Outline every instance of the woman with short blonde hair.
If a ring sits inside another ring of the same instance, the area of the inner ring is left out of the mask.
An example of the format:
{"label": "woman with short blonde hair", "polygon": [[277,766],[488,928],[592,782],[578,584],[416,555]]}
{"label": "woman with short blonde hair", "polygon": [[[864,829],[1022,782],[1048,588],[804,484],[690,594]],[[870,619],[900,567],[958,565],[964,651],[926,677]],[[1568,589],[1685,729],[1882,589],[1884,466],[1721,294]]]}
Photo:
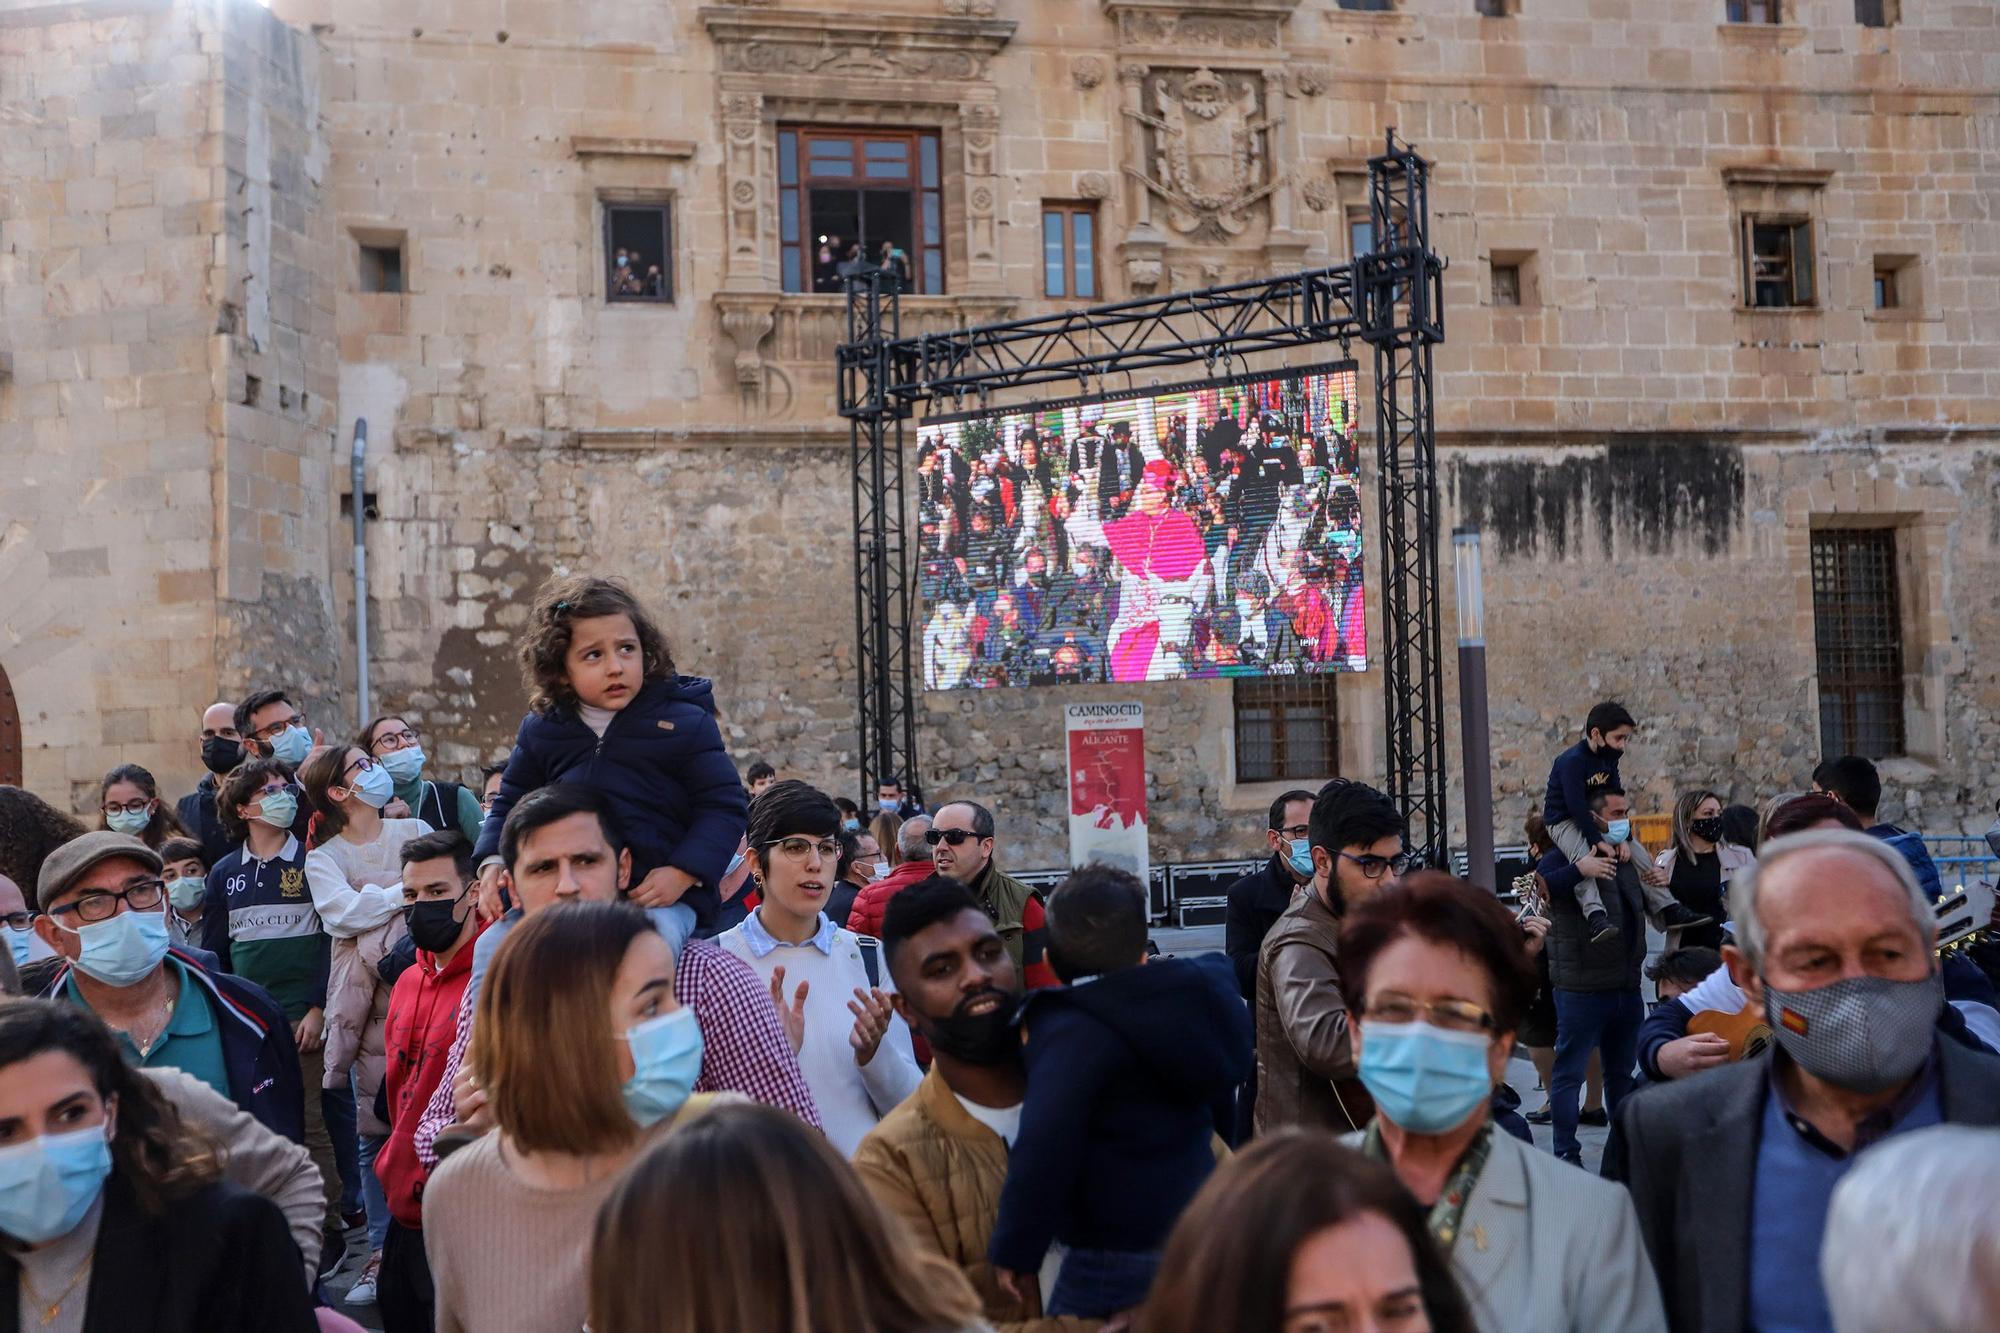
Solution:
{"label": "woman with short blonde hair", "polygon": [[826,1140],[783,1112],[747,1104],[719,1109],[649,1148],[598,1212],[591,1263],[589,1327],[596,1333],[655,1333],[659,1330],[758,1330],[762,1333],[960,1333],[985,1329],[977,1298],[958,1269],[902,1233]]}

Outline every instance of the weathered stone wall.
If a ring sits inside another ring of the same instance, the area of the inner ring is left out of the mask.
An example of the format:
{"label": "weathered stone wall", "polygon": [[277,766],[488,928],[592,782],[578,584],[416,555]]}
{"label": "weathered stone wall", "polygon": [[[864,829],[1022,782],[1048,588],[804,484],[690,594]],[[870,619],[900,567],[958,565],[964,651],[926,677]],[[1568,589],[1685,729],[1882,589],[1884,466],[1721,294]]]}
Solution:
{"label": "weathered stone wall", "polygon": [[0,489],[0,654],[22,709],[27,783],[45,793],[94,807],[97,779],[117,762],[141,762],[172,787],[192,780],[198,710],[285,666],[308,707],[331,704],[341,667],[325,589],[328,567],[326,432],[332,413],[331,345],[314,231],[323,224],[314,179],[321,166],[312,42],[254,5],[207,0],[200,4],[108,3],[9,5],[0,11],[0,461],[8,480]]}
{"label": "weathered stone wall", "polygon": [[[280,25],[240,3],[188,2],[129,23],[199,41],[211,65],[180,72],[206,131],[208,286],[186,303],[231,328],[191,362],[208,461],[208,564],[218,581],[186,623],[134,612],[7,614],[9,665],[44,783],[95,772],[136,745],[166,770],[199,694],[275,673],[330,697],[350,679],[351,594],[338,512],[353,421],[369,421],[377,702],[413,713],[448,767],[502,755],[524,704],[512,648],[528,594],[551,571],[623,572],[661,614],[684,670],[716,677],[733,748],[845,790],[854,771],[851,517],[846,430],[830,413],[838,299],[777,293],[775,127],[795,123],[932,127],[943,145],[948,294],[904,301],[906,332],[1040,310],[1040,201],[1099,199],[1107,298],[1345,259],[1368,158],[1392,125],[1434,159],[1434,244],[1452,260],[1437,381],[1447,520],[1483,523],[1503,836],[1538,794],[1548,760],[1596,697],[1621,694],[1649,724],[1627,767],[1650,809],[1696,780],[1745,796],[1799,784],[1818,752],[1806,538],[1815,523],[1893,523],[1903,550],[1911,757],[1890,767],[1892,801],[1938,829],[1984,821],[2000,710],[1993,422],[2000,421],[2000,229],[1985,204],[2000,183],[2000,9],[1917,5],[1889,31],[1857,28],[1845,0],[1801,0],[1791,25],[1721,25],[1720,7],[1539,0],[1513,19],[1480,19],[1465,0],[1403,0],[1395,14],[1349,13],[1331,1],[897,0],[876,5],[275,1]],[[1255,96],[1267,197],[1236,238],[1178,234],[1133,172],[1153,170],[1132,115],[1152,76],[1205,66]],[[931,796],[977,791],[1006,815],[1015,865],[1061,858],[1060,690],[925,697],[920,778]],[[1274,788],[1235,783],[1227,685],[1127,689],[1148,705],[1157,857],[1235,854]],[[72,291],[29,225],[0,231],[14,380],[0,382],[0,441],[39,442],[71,492],[97,481],[50,363],[89,329],[13,321]],[[675,303],[654,308],[603,302],[601,199],[658,198],[673,207]],[[1741,309],[1739,214],[1793,211],[1815,222],[1815,310]],[[76,700],[55,682],[102,682],[102,623],[118,618],[188,659],[126,740],[83,734],[132,704]],[[0,27],[5,103],[57,94],[89,25]],[[0,540],[0,563],[93,569],[54,503],[0,498],[21,536]],[[1343,772],[1380,776],[1380,672],[1340,681]],[[54,228],[81,167],[67,104],[35,127],[40,208]],[[357,243],[402,245],[405,292],[357,291]],[[1874,256],[1913,256],[1907,312],[1869,308]],[[105,564],[161,559],[132,522],[102,541]],[[1522,305],[1493,305],[1493,259],[1522,266]],[[254,276],[268,263],[273,337],[258,337]],[[148,145],[164,190],[182,143]],[[103,40],[89,62],[137,54]],[[0,598],[44,595],[9,577]]]}

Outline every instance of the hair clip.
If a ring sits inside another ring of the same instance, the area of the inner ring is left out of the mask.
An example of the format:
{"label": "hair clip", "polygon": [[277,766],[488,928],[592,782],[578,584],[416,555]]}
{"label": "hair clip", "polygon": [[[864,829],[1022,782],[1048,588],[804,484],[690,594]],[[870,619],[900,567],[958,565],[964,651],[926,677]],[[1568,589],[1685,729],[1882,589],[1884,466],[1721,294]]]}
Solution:
{"label": "hair clip", "polygon": [[557,601],[553,607],[553,611],[558,614],[566,612],[571,609],[572,604],[568,599]]}

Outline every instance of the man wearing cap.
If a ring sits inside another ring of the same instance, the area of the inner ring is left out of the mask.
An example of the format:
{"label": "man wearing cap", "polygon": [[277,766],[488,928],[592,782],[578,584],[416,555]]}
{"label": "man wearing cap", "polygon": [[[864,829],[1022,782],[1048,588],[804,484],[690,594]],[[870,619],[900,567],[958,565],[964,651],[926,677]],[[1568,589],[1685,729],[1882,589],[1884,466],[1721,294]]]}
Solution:
{"label": "man wearing cap", "polygon": [[207,1084],[276,1133],[301,1143],[304,1135],[302,1092],[291,1029],[278,1006],[262,988],[229,974],[209,970],[191,953],[169,948],[161,857],[135,837],[97,830],[60,846],[46,858],[39,875],[34,930],[63,960],[37,995],[85,1006],[112,1028],[129,1060],[142,1067],[174,1067]]}

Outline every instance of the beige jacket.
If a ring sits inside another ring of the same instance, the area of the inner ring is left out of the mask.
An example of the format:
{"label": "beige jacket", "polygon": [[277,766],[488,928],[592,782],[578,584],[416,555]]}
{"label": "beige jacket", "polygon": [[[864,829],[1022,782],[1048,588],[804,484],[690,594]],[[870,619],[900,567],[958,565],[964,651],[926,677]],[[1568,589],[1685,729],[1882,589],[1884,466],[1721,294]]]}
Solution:
{"label": "beige jacket", "polygon": [[1346,1131],[1364,1127],[1373,1114],[1373,1103],[1359,1081],[1349,1035],[1350,1024],[1337,965],[1339,918],[1310,886],[1296,898],[1267,935],[1258,958],[1255,1017],[1258,1080],[1256,1131],[1296,1124]]}
{"label": "beige jacket", "polygon": [[986,1257],[1008,1168],[1008,1149],[1002,1138],[968,1114],[934,1066],[914,1093],[884,1117],[861,1142],[852,1158],[854,1167],[872,1194],[920,1243],[958,1267],[980,1296],[985,1313],[999,1333],[1086,1333],[1099,1327],[1098,1321],[1053,1317],[1035,1318],[1001,1288]]}
{"label": "beige jacket", "polygon": [[284,1214],[290,1234],[300,1248],[307,1285],[314,1283],[314,1262],[319,1256],[325,1206],[319,1172],[307,1149],[271,1131],[205,1083],[177,1069],[162,1067],[143,1069],[187,1122],[219,1142],[224,1152],[224,1177],[233,1184],[271,1200]]}

